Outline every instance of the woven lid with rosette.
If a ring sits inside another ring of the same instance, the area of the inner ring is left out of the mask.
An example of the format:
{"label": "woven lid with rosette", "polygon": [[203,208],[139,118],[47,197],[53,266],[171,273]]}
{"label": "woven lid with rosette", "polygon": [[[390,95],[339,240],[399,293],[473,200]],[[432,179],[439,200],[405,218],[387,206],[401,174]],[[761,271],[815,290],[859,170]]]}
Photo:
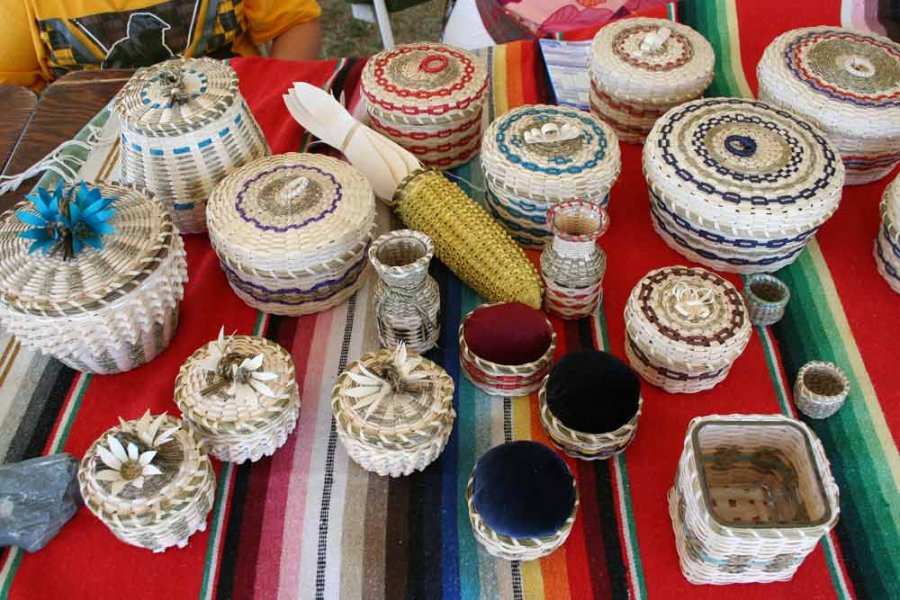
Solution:
{"label": "woven lid with rosette", "polygon": [[570,108],[546,105],[528,105],[517,108],[494,120],[484,133],[481,158],[483,169],[492,189],[501,189],[508,193],[546,202],[555,202],[580,198],[599,202],[603,200],[618,176],[621,168],[621,158],[616,134],[607,124],[588,113]]}
{"label": "woven lid with rosette", "polygon": [[620,20],[604,27],[594,36],[590,61],[591,77],[596,87],[619,100],[653,104],[669,104],[697,97],[712,81],[715,61],[715,54],[709,42],[701,35],[690,27],[663,19],[634,18]]}
{"label": "woven lid with rosette", "polygon": [[440,43],[421,42],[401,45],[377,54],[367,61],[361,80],[361,90],[366,100],[369,111],[393,121],[398,119],[425,124],[459,119],[474,115],[481,110],[481,103],[487,84],[487,71],[482,59],[466,51]]}
{"label": "woven lid with rosette", "polygon": [[840,201],[844,179],[844,167],[832,143],[814,126],[794,114],[757,101],[729,98],[695,100],[673,108],[656,122],[645,143],[643,153],[644,172],[652,192],[662,199],[667,211],[680,218],[737,237],[755,239],[783,238],[812,230],[824,223],[836,210]]}

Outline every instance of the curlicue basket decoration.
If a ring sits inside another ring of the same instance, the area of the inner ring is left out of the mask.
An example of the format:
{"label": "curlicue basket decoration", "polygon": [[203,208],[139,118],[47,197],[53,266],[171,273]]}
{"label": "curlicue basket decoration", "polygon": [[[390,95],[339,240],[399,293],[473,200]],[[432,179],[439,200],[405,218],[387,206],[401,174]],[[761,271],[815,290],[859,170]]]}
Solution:
{"label": "curlicue basket decoration", "polygon": [[750,320],[756,326],[769,326],[781,321],[790,298],[790,291],[787,285],[773,275],[767,274],[754,274],[746,278],[743,292],[743,296],[748,308]]}
{"label": "curlicue basket decoration", "polygon": [[177,329],[179,305],[188,276],[183,243],[173,222],[161,204],[140,190],[113,183],[100,183],[89,187],[84,184],[68,187],[59,184],[53,192],[40,188],[24,202],[0,216],[0,323],[25,346],[47,353],[74,369],[94,373],[120,373],[149,362],[167,347]]}
{"label": "curlicue basket decoration", "polygon": [[725,379],[732,365],[748,344],[752,329],[747,309],[740,294],[730,282],[705,269],[674,266],[653,270],[639,281],[629,296],[625,310],[626,335],[625,350],[632,367],[648,382],[670,392],[692,393],[710,389]]}
{"label": "curlicue basket decoration", "polygon": [[690,27],[667,20],[648,18],[631,18],[614,22],[600,29],[593,40],[589,66],[591,81],[590,99],[592,112],[611,125],[623,142],[643,143],[655,121],[671,108],[680,104],[700,97],[713,79],[715,60],[713,48],[706,39]]}
{"label": "curlicue basket decoration", "polygon": [[347,300],[361,285],[367,265],[366,254],[375,225],[375,200],[373,192],[362,174],[343,161],[322,155],[288,153],[260,159],[235,170],[218,185],[210,197],[207,214],[210,239],[233,290],[251,307],[274,314],[295,316],[327,310]]}
{"label": "curlicue basket decoration", "polygon": [[452,378],[437,364],[408,351],[402,341],[395,350],[384,350],[367,354],[349,366],[340,376],[332,391],[332,405],[338,436],[351,458],[363,468],[383,476],[400,477],[422,470],[438,458],[448,441],[456,416],[452,403],[454,384]]}
{"label": "curlicue basket decoration", "polygon": [[842,407],[850,391],[850,383],[848,378],[838,366],[830,362],[818,361],[812,361],[805,364],[798,372],[794,388],[794,401],[799,411],[810,418],[823,419],[833,415]]}
{"label": "curlicue basket decoration", "polygon": [[465,163],[477,153],[480,144],[483,101],[487,87],[487,71],[482,59],[471,53],[440,43],[420,42],[401,45],[377,54],[367,61],[361,77],[361,92],[365,99],[371,127],[408,150],[428,167],[446,169]]}
{"label": "curlicue basket decoration", "polygon": [[148,188],[163,203],[182,234],[206,231],[205,209],[208,197],[215,185],[233,169],[269,153],[267,142],[239,91],[237,75],[227,63],[207,58],[178,58],[137,71],[116,97],[114,111],[118,117],[121,131],[120,144],[122,182]]}
{"label": "curlicue basket decoration", "polygon": [[185,547],[191,535],[206,528],[206,518],[213,506],[215,490],[215,478],[210,461],[198,436],[183,426],[182,421],[166,414],[154,416],[147,411],[140,419],[125,421],[105,433],[89,447],[82,460],[78,475],[80,489],[86,506],[119,539],[128,544],[160,552],[172,546]]}
{"label": "curlicue basket decoration", "polygon": [[668,245],[689,259],[718,270],[744,273],[773,272],[795,261],[818,229],[838,209],[844,180],[844,167],[832,143],[814,126],[794,114],[758,101],[729,98],[695,100],[672,109],[656,122],[643,148],[643,169],[648,185],[654,229]]}
{"label": "curlicue basket decoration", "polygon": [[674,486],[667,496],[682,572],[692,584],[760,583],[790,580],[804,559],[836,524],[839,514],[839,493],[821,443],[809,427],[800,422],[781,415],[712,415],[693,419],[688,428]]}
{"label": "curlicue basket decoration", "polygon": [[273,453],[283,445],[296,426],[300,409],[300,400],[293,361],[289,353],[276,343],[261,337],[236,335],[225,337],[222,330],[218,338],[195,351],[180,368],[175,384],[175,401],[188,425],[202,440],[211,455],[220,460],[233,463],[254,462]]}
{"label": "curlicue basket decoration", "polygon": [[544,105],[518,107],[496,119],[485,131],[482,147],[481,161],[488,187],[487,204],[492,214],[506,229],[512,238],[523,246],[539,248],[550,239],[551,233],[547,218],[547,210],[557,203],[578,198],[603,206],[608,205],[610,189],[620,173],[621,159],[616,134],[609,126],[591,115],[572,108]]}
{"label": "curlicue basket decoration", "polygon": [[889,285],[895,292],[900,293],[900,175],[898,175],[885,190],[880,206],[881,220],[881,226],[875,241],[873,253],[878,271]]}
{"label": "curlicue basket decoration", "polygon": [[768,45],[757,68],[760,99],[792,111],[818,126],[832,142],[840,153],[846,169],[846,184],[851,185],[872,182],[887,176],[900,161],[900,147],[896,144],[900,134],[900,45],[886,37],[870,33],[835,27],[810,27],[792,30],[781,35]]}

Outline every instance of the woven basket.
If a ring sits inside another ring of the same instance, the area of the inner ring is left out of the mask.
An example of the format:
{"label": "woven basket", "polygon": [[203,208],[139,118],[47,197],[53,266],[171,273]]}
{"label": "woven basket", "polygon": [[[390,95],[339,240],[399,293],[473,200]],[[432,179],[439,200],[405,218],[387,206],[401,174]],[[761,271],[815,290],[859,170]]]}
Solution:
{"label": "woven basket", "polygon": [[148,188],[161,200],[183,234],[206,231],[205,207],[210,193],[216,184],[233,169],[270,153],[265,138],[239,92],[237,75],[227,63],[207,58],[175,59],[138,71],[119,93],[114,104],[121,131],[121,177],[123,182]]}
{"label": "woven basket", "polygon": [[779,36],[767,47],[757,68],[760,99],[785,108],[804,117],[821,129],[840,152],[846,168],[846,185],[861,184],[884,178],[900,161],[900,150],[896,142],[900,135],[900,45],[883,36],[835,27],[811,27],[792,30]]}
{"label": "woven basket", "polygon": [[434,246],[429,236],[410,230],[396,230],[383,235],[376,239],[368,250],[369,259],[380,278],[375,294],[375,310],[380,342],[386,349],[394,349],[403,341],[411,351],[421,354],[434,347],[440,336],[440,291],[436,281],[427,272],[434,253]]}
{"label": "woven basket", "polygon": [[517,241],[529,247],[542,247],[551,234],[547,219],[547,210],[556,203],[578,198],[605,206],[609,200],[609,192],[621,169],[621,159],[616,135],[607,124],[581,111],[558,106],[536,105],[517,108],[496,119],[484,133],[481,161],[491,195],[489,202],[494,213]]}
{"label": "woven basket", "polygon": [[[167,415],[151,416],[148,411],[140,420],[125,421],[105,433],[89,447],[82,460],[78,476],[82,496],[88,509],[106,525],[115,536],[125,543],[161,552],[172,546],[185,547],[191,535],[206,528],[206,518],[213,505],[215,490],[215,478],[210,461],[197,435],[183,426],[180,420]],[[154,451],[150,464],[159,474],[149,475],[145,466],[141,488],[129,483],[113,494],[113,483],[105,479],[103,474],[113,471],[102,461],[100,448],[109,449],[113,435],[126,449],[133,444],[140,461],[127,454],[119,473],[124,477],[140,471],[145,452]]]}
{"label": "woven basket", "polygon": [[654,227],[666,243],[689,259],[715,269],[743,273],[772,272],[795,261],[820,226],[836,211],[841,197],[845,170],[833,146],[814,126],[792,114],[757,101],[720,98],[693,101],[674,108],[657,121],[644,146],[643,169],[648,183]]}
{"label": "woven basket", "polygon": [[667,497],[683,574],[691,582],[697,584],[720,584],[785,581],[790,579],[804,559],[837,522],[839,512],[838,491],[820,441],[804,423],[779,415],[713,415],[692,419],[687,433],[674,486]]}
{"label": "woven basket", "polygon": [[[279,345],[262,337],[248,336],[232,336],[208,343],[193,353],[181,367],[175,383],[175,400],[186,422],[199,436],[212,456],[226,462],[242,463],[248,460],[254,462],[265,456],[270,456],[286,442],[287,438],[295,429],[300,409],[300,398],[295,379],[294,365],[290,354]],[[260,356],[264,357],[259,371],[273,374],[275,378],[263,382],[271,394],[259,392],[247,383],[245,390],[230,389],[232,365],[239,366],[244,359]]]}
{"label": "woven basket", "polygon": [[[14,211],[7,211],[0,219],[0,323],[24,345],[49,354],[76,370],[97,373],[115,373],[129,370],[150,361],[167,347],[177,329],[178,309],[187,275],[184,245],[169,216],[160,203],[138,190],[113,183],[101,183],[96,186],[104,197],[116,197],[112,207],[117,213],[107,222],[115,231],[104,236],[102,249],[85,248],[73,258],[65,260],[59,251],[49,254],[29,253],[29,242],[17,236],[29,227],[17,219]],[[15,208],[34,214],[33,205],[22,202]],[[72,187],[63,191],[67,197],[74,192]]]}
{"label": "woven basket", "polygon": [[769,326],[781,321],[790,298],[790,291],[787,285],[774,276],[767,274],[757,274],[747,277],[743,291],[743,296],[748,309],[750,320],[756,326]]}
{"label": "woven basket", "polygon": [[656,120],[672,107],[700,97],[713,78],[715,57],[712,47],[703,36],[687,26],[661,19],[635,18],[621,20],[603,27],[594,37],[589,66],[591,81],[590,103],[592,112],[611,125],[623,142],[642,143]]}
{"label": "woven basket", "polygon": [[847,377],[839,367],[832,363],[820,361],[812,361],[805,364],[798,373],[794,388],[794,399],[799,411],[811,418],[823,419],[835,414],[843,405],[850,391],[850,383]]}
{"label": "woven basket", "polygon": [[625,351],[631,366],[649,382],[671,392],[693,393],[712,388],[726,377],[731,366],[748,344],[752,330],[747,309],[741,296],[731,283],[719,276],[703,269],[675,266],[650,271],[632,290],[625,307],[626,339]]}
{"label": "woven basket", "polygon": [[[452,403],[454,384],[452,378],[437,364],[407,351],[402,343],[396,350],[385,350],[367,354],[352,364],[342,373],[332,391],[332,405],[338,436],[351,458],[363,468],[383,476],[399,477],[423,470],[441,454],[451,434],[456,415]],[[388,374],[392,365],[407,364],[411,382],[416,377],[428,384],[417,395],[395,388],[395,380]],[[358,390],[366,385],[359,382],[359,378],[373,375],[378,377],[388,393],[379,398],[358,395]]]}
{"label": "woven basket", "polygon": [[900,176],[897,176],[885,190],[880,206],[881,220],[881,227],[874,246],[874,255],[878,271],[893,290],[900,293]]}
{"label": "woven basket", "polygon": [[248,305],[270,313],[293,316],[323,311],[338,305],[351,296],[361,284],[367,266],[366,253],[375,225],[375,196],[363,175],[341,160],[319,155],[289,153],[257,160],[234,171],[217,186],[210,198],[207,215],[211,242],[233,289]]}

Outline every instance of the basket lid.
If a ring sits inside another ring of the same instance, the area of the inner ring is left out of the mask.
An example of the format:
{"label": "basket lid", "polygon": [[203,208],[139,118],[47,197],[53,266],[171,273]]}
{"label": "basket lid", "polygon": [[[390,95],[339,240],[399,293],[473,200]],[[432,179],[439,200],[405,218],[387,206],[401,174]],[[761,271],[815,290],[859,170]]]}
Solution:
{"label": "basket lid", "polygon": [[757,101],[729,98],[695,100],[673,108],[656,122],[644,145],[643,166],[651,190],[678,216],[742,237],[780,238],[790,233],[806,232],[821,225],[835,212],[840,201],[844,179],[844,167],[832,143],[814,126],[794,114]]}
{"label": "basket lid", "polygon": [[885,188],[880,207],[883,223],[890,234],[893,241],[900,245],[900,174]]}
{"label": "basket lid", "polygon": [[[0,303],[10,310],[35,316],[60,317],[99,310],[122,298],[143,284],[159,267],[172,249],[174,237],[178,235],[169,215],[158,202],[141,191],[118,184],[104,182],[94,186],[104,198],[116,198],[110,206],[115,212],[106,223],[114,230],[102,237],[102,248],[86,247],[68,260],[58,251],[29,253],[30,241],[18,236],[32,227],[20,221],[15,211],[8,211],[0,217]],[[31,203],[21,202],[15,209],[37,216],[38,212]],[[74,187],[62,188],[62,196],[71,197],[75,192]]]}
{"label": "basket lid", "polygon": [[590,66],[592,81],[601,89],[621,100],[670,104],[697,97],[710,83],[714,75],[715,54],[709,42],[695,30],[685,25],[662,19],[645,18],[622,19],[600,29],[593,39]]}
{"label": "basket lid", "polygon": [[373,192],[364,176],[346,162],[323,155],[288,153],[259,159],[236,169],[218,184],[211,195],[207,207],[207,222],[212,242],[216,249],[239,261],[252,265],[254,258],[264,257],[269,264],[277,262],[285,269],[308,268],[342,256],[355,247],[373,228],[375,213],[375,200]]}
{"label": "basket lid", "polygon": [[124,127],[150,137],[175,137],[205,128],[221,117],[240,97],[237,74],[226,62],[207,58],[181,58],[167,61],[138,71],[125,85],[116,97],[115,108]]}
{"label": "basket lid", "polygon": [[575,109],[548,105],[530,105],[517,108],[493,121],[483,136],[481,160],[485,174],[490,184],[522,196],[552,202],[580,198],[596,201],[604,198],[620,173],[621,161],[617,136],[609,126],[589,113]]}
{"label": "basket lid", "polygon": [[440,43],[421,42],[401,45],[377,54],[367,61],[361,79],[361,90],[370,109],[385,114],[398,113],[406,117],[427,117],[436,121],[461,118],[477,111],[487,86],[487,70],[482,60],[475,55],[460,49]]}

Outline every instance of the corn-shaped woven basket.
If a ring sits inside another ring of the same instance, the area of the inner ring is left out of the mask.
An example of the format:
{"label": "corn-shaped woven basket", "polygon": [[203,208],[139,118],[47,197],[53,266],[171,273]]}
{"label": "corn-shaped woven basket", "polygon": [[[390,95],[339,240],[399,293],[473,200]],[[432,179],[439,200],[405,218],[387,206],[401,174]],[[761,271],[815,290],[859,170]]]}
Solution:
{"label": "corn-shaped woven basket", "polygon": [[877,269],[888,284],[895,292],[900,293],[900,176],[897,176],[885,190],[880,206],[881,220],[881,227],[875,241],[873,254],[874,254]]}

